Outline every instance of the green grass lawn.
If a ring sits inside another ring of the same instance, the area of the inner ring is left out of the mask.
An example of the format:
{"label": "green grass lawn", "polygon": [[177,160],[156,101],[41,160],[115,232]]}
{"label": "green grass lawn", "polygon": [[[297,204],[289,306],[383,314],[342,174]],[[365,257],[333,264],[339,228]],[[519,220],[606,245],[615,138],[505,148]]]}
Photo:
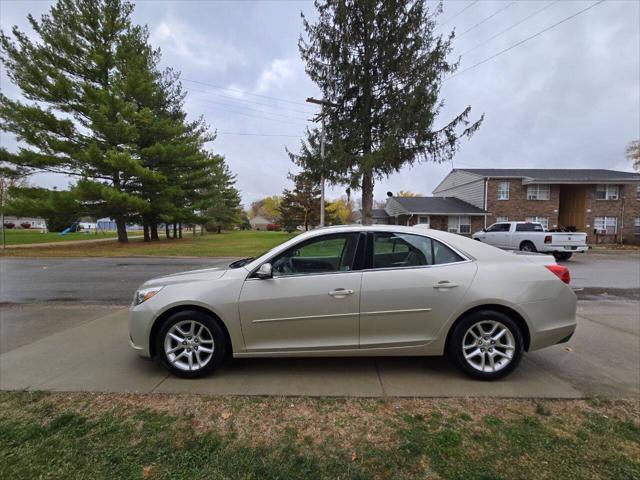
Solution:
{"label": "green grass lawn", "polygon": [[431,479],[640,479],[640,427],[637,401],[554,401],[467,399],[326,399],[160,395],[0,392],[0,478],[131,479],[321,479]]}
{"label": "green grass lawn", "polygon": [[[75,240],[91,240],[107,238],[116,238],[116,232],[106,232],[95,234],[89,234],[74,232],[62,236],[57,232],[41,233],[40,229],[5,229],[6,245],[30,244],[37,243],[60,242]],[[141,235],[142,233],[137,234]]]}
{"label": "green grass lawn", "polygon": [[6,256],[35,256],[58,257],[135,256],[190,256],[213,257],[242,257],[258,255],[291,238],[295,235],[284,232],[254,231],[232,231],[219,234],[213,233],[194,236],[187,234],[181,239],[165,239],[155,242],[144,242],[140,239],[132,239],[128,244],[108,243],[94,243],[26,248],[22,249],[7,249],[2,254]]}

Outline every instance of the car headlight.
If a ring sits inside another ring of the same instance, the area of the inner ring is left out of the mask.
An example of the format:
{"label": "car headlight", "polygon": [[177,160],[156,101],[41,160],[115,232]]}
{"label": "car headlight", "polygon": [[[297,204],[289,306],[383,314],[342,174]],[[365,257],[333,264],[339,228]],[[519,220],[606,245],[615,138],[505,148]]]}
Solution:
{"label": "car headlight", "polygon": [[134,295],[133,304],[135,306],[140,304],[146,301],[154,296],[161,290],[162,290],[163,286],[159,286],[157,287],[152,287],[141,289],[136,291]]}

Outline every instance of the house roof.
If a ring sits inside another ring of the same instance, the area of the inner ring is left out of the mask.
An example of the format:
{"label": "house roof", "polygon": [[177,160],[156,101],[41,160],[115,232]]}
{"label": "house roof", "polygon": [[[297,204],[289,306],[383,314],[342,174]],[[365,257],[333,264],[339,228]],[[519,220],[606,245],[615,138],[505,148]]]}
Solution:
{"label": "house roof", "polygon": [[387,218],[388,216],[387,212],[383,209],[372,209],[372,218]]}
{"label": "house roof", "polygon": [[436,214],[449,215],[455,214],[464,215],[486,215],[488,212],[455,197],[391,197],[391,199],[398,203],[405,214],[421,214],[438,215]]}
{"label": "house roof", "polygon": [[502,169],[464,168],[459,170],[479,175],[484,177],[501,178],[524,178],[529,181],[536,182],[546,181],[552,183],[572,182],[583,183],[640,181],[640,174],[636,173],[601,169]]}

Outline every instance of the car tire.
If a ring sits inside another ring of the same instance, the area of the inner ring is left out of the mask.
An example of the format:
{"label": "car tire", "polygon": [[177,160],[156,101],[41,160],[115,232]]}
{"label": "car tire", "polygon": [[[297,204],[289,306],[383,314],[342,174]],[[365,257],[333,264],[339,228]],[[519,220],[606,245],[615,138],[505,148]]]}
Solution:
{"label": "car tire", "polygon": [[[456,324],[452,332],[447,348],[448,355],[456,366],[470,377],[481,380],[496,380],[504,377],[513,371],[518,365],[523,355],[524,343],[522,332],[516,323],[504,313],[492,310],[481,310],[468,315]],[[481,327],[485,335],[479,335]],[[493,327],[497,328],[491,333]],[[493,338],[498,336],[497,340]]]}
{"label": "car tire", "polygon": [[195,310],[183,310],[170,315],[162,324],[155,339],[155,349],[159,362],[173,375],[183,378],[200,378],[209,374],[219,366],[224,360],[227,347],[224,333],[216,319],[205,313]]}
{"label": "car tire", "polygon": [[519,248],[521,252],[522,251],[533,252],[537,252],[537,250],[534,244],[530,241],[525,241],[521,243]]}
{"label": "car tire", "polygon": [[566,261],[568,260],[572,257],[572,253],[566,252],[554,252],[553,254],[554,258],[558,261]]}

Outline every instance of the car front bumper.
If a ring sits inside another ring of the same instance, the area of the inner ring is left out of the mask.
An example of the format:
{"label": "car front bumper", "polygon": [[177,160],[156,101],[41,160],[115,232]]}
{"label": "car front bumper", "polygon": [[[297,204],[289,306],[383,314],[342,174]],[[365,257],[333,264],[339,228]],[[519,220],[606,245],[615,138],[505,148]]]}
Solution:
{"label": "car front bumper", "polygon": [[151,328],[155,317],[155,312],[145,303],[136,306],[132,306],[129,310],[129,326],[130,346],[141,356],[146,357],[150,357],[150,348],[149,341]]}

